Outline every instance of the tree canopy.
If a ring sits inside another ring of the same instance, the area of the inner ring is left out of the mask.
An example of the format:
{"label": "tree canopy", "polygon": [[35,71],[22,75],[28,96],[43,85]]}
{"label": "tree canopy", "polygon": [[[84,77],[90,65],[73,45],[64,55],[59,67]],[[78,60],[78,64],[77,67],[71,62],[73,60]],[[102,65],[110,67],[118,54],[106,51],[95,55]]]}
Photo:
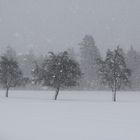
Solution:
{"label": "tree canopy", "polygon": [[113,51],[108,50],[106,54],[106,56],[105,60],[100,60],[99,58],[98,63],[100,67],[99,70],[99,75],[101,78],[101,82],[106,85],[106,84],[111,88],[114,93],[113,97],[113,101],[116,101],[116,91],[125,86],[129,85],[130,83],[129,78],[131,75],[131,70],[127,68],[127,67],[124,56],[123,51],[123,50],[119,48],[119,46]]}
{"label": "tree canopy", "polygon": [[80,79],[81,75],[81,73],[79,65],[74,59],[70,58],[67,52],[62,52],[58,54],[53,54],[55,53],[50,52],[48,58],[44,60],[44,63],[40,66],[36,65],[33,71],[33,75],[35,75],[34,77],[35,81],[36,81],[46,86],[48,86],[52,87],[56,89],[56,94],[55,99],[57,99],[58,91],[59,93],[60,88],[63,88],[75,86],[78,84],[78,80]]}
{"label": "tree canopy", "polygon": [[11,87],[15,87],[20,84],[20,83],[22,79],[22,73],[19,67],[17,62],[15,60],[11,59],[10,59],[6,56],[2,56],[0,62],[0,82],[7,91],[6,93],[6,97],[8,97],[8,91]]}

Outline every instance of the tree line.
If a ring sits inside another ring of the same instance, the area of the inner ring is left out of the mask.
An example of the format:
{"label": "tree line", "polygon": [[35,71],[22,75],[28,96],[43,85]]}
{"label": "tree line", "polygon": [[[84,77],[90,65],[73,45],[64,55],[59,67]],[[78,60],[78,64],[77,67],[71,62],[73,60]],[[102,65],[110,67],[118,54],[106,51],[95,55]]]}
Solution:
{"label": "tree line", "polygon": [[23,54],[17,55],[15,50],[9,46],[5,53],[1,55],[0,62],[0,82],[2,87],[6,89],[6,97],[8,97],[8,92],[11,87],[23,87],[28,88],[33,86],[36,87],[41,87],[45,86],[50,87],[55,89],[56,93],[54,99],[56,100],[60,89],[69,88],[81,89],[88,90],[102,90],[107,89],[105,90],[111,89],[113,93],[113,101],[116,101],[116,91],[118,90],[139,89],[140,87],[140,54],[131,47],[129,51],[125,53],[122,48],[118,46],[113,50],[107,49],[105,58],[102,56],[99,49],[96,45],[94,39],[91,35],[85,35],[85,36],[79,45],[80,47],[80,56],[79,58],[73,49],[69,49],[63,52],[58,53],[50,52],[45,56],[41,55],[42,56],[36,56],[31,49],[28,54]]}

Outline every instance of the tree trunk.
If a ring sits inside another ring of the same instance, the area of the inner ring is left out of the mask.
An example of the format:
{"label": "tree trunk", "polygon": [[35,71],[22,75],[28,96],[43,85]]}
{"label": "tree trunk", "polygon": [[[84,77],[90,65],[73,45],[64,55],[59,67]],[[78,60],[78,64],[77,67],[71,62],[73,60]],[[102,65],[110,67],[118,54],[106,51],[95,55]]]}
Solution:
{"label": "tree trunk", "polygon": [[[113,97],[113,102],[116,102],[116,98],[117,86],[116,76],[114,76],[115,79],[114,84]],[[115,75],[115,74],[114,73],[114,75]]]}
{"label": "tree trunk", "polygon": [[59,87],[56,89],[55,99],[56,101],[59,93]]}
{"label": "tree trunk", "polygon": [[113,97],[113,102],[116,102],[116,90],[114,90]]}
{"label": "tree trunk", "polygon": [[5,97],[9,98],[8,97],[8,94],[9,88],[7,86],[6,91]]}

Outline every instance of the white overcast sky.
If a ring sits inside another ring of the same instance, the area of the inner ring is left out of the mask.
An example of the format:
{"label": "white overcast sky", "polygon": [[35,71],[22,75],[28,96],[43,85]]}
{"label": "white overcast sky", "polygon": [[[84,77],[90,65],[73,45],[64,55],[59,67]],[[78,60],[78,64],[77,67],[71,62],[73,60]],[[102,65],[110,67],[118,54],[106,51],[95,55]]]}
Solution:
{"label": "white overcast sky", "polygon": [[122,48],[127,49],[129,48],[131,44],[140,51],[140,0],[0,0],[0,48],[1,50],[9,44],[19,52],[25,52],[31,48],[35,48],[36,52],[44,53],[51,50],[58,51],[66,49],[70,47],[78,48],[78,43],[81,41],[85,34],[91,34],[95,39],[97,45],[101,51],[105,51],[105,49],[110,48],[115,48],[119,43]]}

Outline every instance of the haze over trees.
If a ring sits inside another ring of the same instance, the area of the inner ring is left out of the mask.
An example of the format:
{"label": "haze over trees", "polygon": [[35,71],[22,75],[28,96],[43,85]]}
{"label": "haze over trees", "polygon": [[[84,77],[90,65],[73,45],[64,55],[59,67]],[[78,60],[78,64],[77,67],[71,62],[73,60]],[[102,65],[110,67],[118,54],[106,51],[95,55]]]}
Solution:
{"label": "haze over trees", "polygon": [[50,52],[50,54],[47,59],[46,59],[41,67],[37,65],[35,67],[32,72],[35,82],[38,82],[45,86],[48,86],[54,88],[56,91],[56,93],[54,98],[56,101],[59,93],[60,88],[66,88],[70,87],[77,86],[81,76],[81,72],[79,64],[73,59],[71,58],[67,52],[62,52],[58,54],[53,54],[55,53]]}
{"label": "haze over trees", "polygon": [[[77,63],[79,68],[80,74],[78,80],[79,85],[76,85],[76,89],[83,90],[83,89],[88,90],[107,90],[110,86],[114,92],[121,89],[126,90],[140,90],[140,53],[135,50],[131,45],[131,48],[126,52],[124,52],[119,46],[116,50],[112,51],[108,50],[105,59],[102,58],[104,58],[100,52],[99,48],[95,45],[95,42],[93,36],[89,35],[85,35],[83,39],[79,44],[80,48],[79,52],[75,52],[74,48],[71,48],[67,49],[65,53],[63,52],[57,54],[53,53],[50,54],[52,55],[35,55],[35,50],[31,49],[30,50],[27,54],[22,53],[18,54],[12,47],[8,46],[6,50],[2,56],[6,57],[4,58],[1,57],[1,63],[5,63],[2,61],[7,61],[7,63],[17,63],[18,67],[22,73],[23,77],[20,83],[22,83],[20,87],[20,88],[33,89],[42,89],[43,86],[48,87],[54,87],[58,93],[60,88],[59,89],[56,85],[56,74],[60,80],[63,77],[60,77],[60,73],[58,73],[53,72],[54,68],[58,68],[57,63],[59,63],[60,59],[63,55],[68,59],[72,60]],[[121,55],[115,59],[121,62],[121,64],[115,66],[116,73],[119,73],[120,67],[126,68],[126,70],[131,70],[131,77],[129,71],[121,71],[122,77],[118,80],[118,77],[116,77],[118,81],[120,81],[116,84],[121,83],[121,85],[116,85],[115,91],[112,87],[111,87],[114,81],[112,82],[114,78],[110,71],[114,69],[106,69],[106,73],[108,71],[107,75],[105,76],[110,76],[110,84],[109,82],[105,82],[108,86],[104,85],[106,84],[101,84],[102,79],[104,81],[101,77],[101,73],[99,74],[100,70],[101,70],[112,65],[108,63],[114,63],[111,61],[114,61],[115,53],[115,52],[119,52],[120,53],[116,53],[117,54]],[[128,78],[130,84],[131,82],[131,87],[127,88],[125,88],[125,86],[124,82]],[[51,77],[52,73],[48,73],[48,68],[52,70],[53,75],[55,73],[55,77]],[[65,85],[67,85],[66,81],[61,81],[64,83],[59,85]],[[63,61],[64,65],[69,67],[69,65]],[[53,82],[55,83],[51,84],[47,81]],[[41,83],[39,84],[33,85],[35,84],[33,83]],[[0,86],[3,86],[2,82]],[[100,60],[100,65],[99,62],[99,61],[96,60]],[[73,78],[68,80],[72,80],[74,77]],[[54,62],[55,60],[56,62],[55,64]],[[72,85],[71,88],[73,88],[74,89]],[[67,71],[64,72],[67,73]],[[79,54],[81,55],[76,55]],[[106,58],[109,57],[111,58]]]}
{"label": "haze over trees", "polygon": [[6,56],[2,56],[0,62],[0,82],[4,89],[5,87],[6,91],[6,95],[4,96],[8,97],[8,92],[11,87],[15,87],[19,85],[20,85],[21,82],[23,77],[22,72],[19,67],[17,61],[13,60],[15,59],[9,58]]}
{"label": "haze over trees", "polygon": [[99,87],[99,83],[97,71],[98,71],[97,59],[101,58],[100,52],[98,48],[96,47],[94,39],[91,35],[85,35],[85,36],[80,44],[79,43],[80,47],[81,58],[81,62],[80,64],[83,75],[83,80],[81,81],[82,87],[84,87],[90,89],[97,89]]}
{"label": "haze over trees", "polygon": [[30,80],[32,77],[31,73],[33,66],[33,64],[36,59],[36,55],[35,57],[34,52],[31,48],[31,50],[29,50],[29,52],[25,54],[20,54],[18,57],[18,59],[19,65],[23,72],[24,76],[24,77],[28,77]]}
{"label": "haze over trees", "polygon": [[131,70],[127,68],[126,62],[123,51],[119,46],[113,51],[109,50],[107,51],[105,60],[98,59],[98,63],[100,67],[99,70],[99,74],[101,78],[101,82],[106,85],[108,85],[111,89],[113,93],[113,99],[112,99],[115,103],[116,99],[116,94],[117,90],[119,90],[123,87],[128,86],[130,83]]}
{"label": "haze over trees", "polygon": [[136,51],[133,47],[134,46],[131,46],[127,53],[126,57],[126,61],[127,65],[129,68],[130,69],[132,70],[132,73],[130,81],[131,81],[131,89],[134,90],[140,90],[140,53]]}

